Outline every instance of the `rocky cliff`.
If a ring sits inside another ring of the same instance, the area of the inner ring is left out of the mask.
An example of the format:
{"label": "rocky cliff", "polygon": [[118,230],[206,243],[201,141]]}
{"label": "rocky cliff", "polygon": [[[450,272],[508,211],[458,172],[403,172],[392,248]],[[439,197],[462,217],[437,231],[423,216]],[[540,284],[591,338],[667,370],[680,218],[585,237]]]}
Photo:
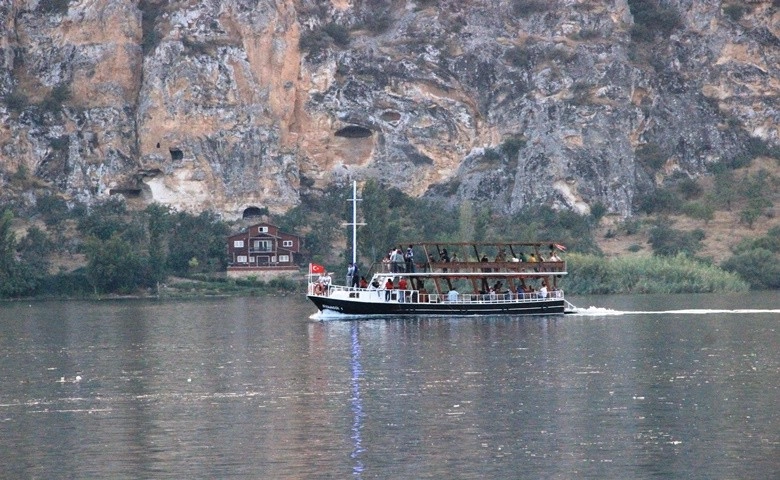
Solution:
{"label": "rocky cliff", "polygon": [[282,213],[312,191],[346,179],[380,178],[408,193],[487,203],[505,213],[538,203],[585,212],[598,203],[619,216],[630,216],[639,197],[671,179],[704,175],[717,165],[734,163],[756,153],[756,146],[780,147],[780,1],[678,0],[173,0],[2,0],[0,42],[0,196],[31,203],[36,196],[10,188],[13,176],[32,175],[39,191],[50,191],[86,202],[119,193],[141,204],[158,202],[193,211],[212,209],[232,219],[254,206]]}

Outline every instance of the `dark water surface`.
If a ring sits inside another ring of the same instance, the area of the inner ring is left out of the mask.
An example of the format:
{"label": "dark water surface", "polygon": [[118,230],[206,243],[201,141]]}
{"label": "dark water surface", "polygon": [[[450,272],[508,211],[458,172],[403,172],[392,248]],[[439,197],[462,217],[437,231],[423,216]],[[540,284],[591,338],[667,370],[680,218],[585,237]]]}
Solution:
{"label": "dark water surface", "polygon": [[202,301],[134,301],[0,303],[0,477],[53,479],[132,478],[398,478],[403,479],[540,478],[617,479],[640,478],[763,479],[780,478],[780,303],[775,292],[739,296],[606,297],[574,299],[579,306],[598,305],[576,316],[391,319],[360,321],[317,321],[309,318],[314,310],[303,298],[237,298]]}

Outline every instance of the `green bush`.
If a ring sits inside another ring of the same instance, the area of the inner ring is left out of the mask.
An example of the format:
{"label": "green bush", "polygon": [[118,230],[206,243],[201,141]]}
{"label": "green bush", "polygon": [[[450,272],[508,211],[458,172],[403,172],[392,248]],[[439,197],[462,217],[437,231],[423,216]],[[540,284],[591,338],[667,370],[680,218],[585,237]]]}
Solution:
{"label": "green bush", "polygon": [[682,202],[677,192],[669,189],[660,188],[646,195],[637,198],[639,210],[648,214],[659,213],[676,213],[680,210]]}
{"label": "green bush", "polygon": [[69,217],[69,211],[66,202],[57,195],[49,194],[41,196],[36,199],[36,210],[42,217],[47,226],[55,226],[60,225]]}
{"label": "green bush", "polygon": [[692,256],[699,251],[702,247],[701,241],[705,238],[704,232],[700,229],[688,232],[671,228],[662,218],[649,232],[649,241],[655,254],[665,256],[675,256],[681,254]]}
{"label": "green bush", "polygon": [[652,143],[648,143],[637,149],[635,153],[636,159],[638,163],[650,172],[656,172],[662,168],[666,162],[668,157],[666,153],[657,145]]}
{"label": "green bush", "polygon": [[566,258],[569,275],[564,286],[567,293],[574,294],[676,293],[742,292],[748,290],[748,284],[735,274],[693,259],[683,255],[674,257],[636,256],[608,259],[591,255],[569,254]]}
{"label": "green bush", "polygon": [[776,289],[780,288],[780,255],[764,248],[755,248],[733,256],[724,262],[722,266],[725,270],[736,273],[747,282],[755,289]]}
{"label": "green bush", "polygon": [[689,217],[698,220],[703,220],[705,224],[714,218],[715,208],[710,204],[703,202],[688,202],[683,205],[682,212]]}

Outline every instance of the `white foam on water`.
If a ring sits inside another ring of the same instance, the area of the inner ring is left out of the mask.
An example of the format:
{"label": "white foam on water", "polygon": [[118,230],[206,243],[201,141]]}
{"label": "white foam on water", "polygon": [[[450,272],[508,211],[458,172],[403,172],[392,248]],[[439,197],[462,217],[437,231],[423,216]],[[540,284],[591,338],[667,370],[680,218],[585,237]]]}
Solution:
{"label": "white foam on water", "polygon": [[587,308],[577,308],[572,315],[579,316],[610,316],[631,315],[672,314],[695,315],[718,314],[722,313],[735,314],[780,314],[780,309],[685,309],[673,310],[651,311],[622,311],[605,308],[591,306]]}

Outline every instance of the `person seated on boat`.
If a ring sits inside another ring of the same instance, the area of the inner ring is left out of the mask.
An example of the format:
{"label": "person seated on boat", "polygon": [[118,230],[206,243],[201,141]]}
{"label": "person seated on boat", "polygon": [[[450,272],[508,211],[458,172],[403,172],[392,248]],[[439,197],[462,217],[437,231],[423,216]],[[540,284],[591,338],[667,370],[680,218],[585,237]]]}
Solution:
{"label": "person seated on boat", "polygon": [[391,297],[391,293],[394,288],[394,284],[393,283],[392,278],[388,278],[386,282],[385,283],[385,301],[389,301]]}
{"label": "person seated on boat", "polygon": [[365,277],[363,276],[361,276],[359,282],[359,287],[363,289],[365,289],[368,287],[368,283]]}
{"label": "person seated on boat", "polygon": [[[481,259],[480,258],[480,262],[485,263],[489,262],[489,261],[486,255],[483,255]],[[492,270],[488,268],[482,268],[482,271],[485,272],[489,272]]]}
{"label": "person seated on boat", "polygon": [[455,289],[449,290],[447,296],[447,301],[452,302],[456,302],[458,301],[459,293]]}
{"label": "person seated on boat", "polygon": [[495,259],[495,262],[505,262],[506,260],[506,254],[504,248],[500,249]]}
{"label": "person seated on boat", "polygon": [[455,263],[459,261],[456,252],[454,252],[451,257],[450,259],[450,263]]}
{"label": "person seated on boat", "polygon": [[535,295],[535,291],[533,287],[529,285],[525,285],[523,288],[523,297],[524,299],[533,298]]}
{"label": "person seated on boat", "polygon": [[427,290],[421,283],[419,286],[418,292],[419,296],[418,297],[420,302],[427,303],[429,300],[429,295]]}
{"label": "person seated on boat", "polygon": [[425,264],[424,267],[424,271],[431,272],[432,270],[432,265],[435,261],[435,260],[432,254],[429,254]]}
{"label": "person seated on boat", "polygon": [[377,279],[373,279],[368,288],[371,291],[376,291],[378,299],[379,298],[381,298],[381,286]]}
{"label": "person seated on boat", "polygon": [[538,295],[539,298],[547,298],[548,294],[548,291],[546,282],[543,282],[539,290]]}
{"label": "person seated on boat", "polygon": [[497,298],[496,291],[492,288],[490,288],[488,295],[488,299],[492,301],[495,301]]}
{"label": "person seated on boat", "polygon": [[[450,259],[449,254],[446,248],[443,248],[439,253],[441,263],[442,262],[449,263]],[[442,272],[443,272],[445,273],[449,271],[445,268],[444,269],[443,267]]]}

